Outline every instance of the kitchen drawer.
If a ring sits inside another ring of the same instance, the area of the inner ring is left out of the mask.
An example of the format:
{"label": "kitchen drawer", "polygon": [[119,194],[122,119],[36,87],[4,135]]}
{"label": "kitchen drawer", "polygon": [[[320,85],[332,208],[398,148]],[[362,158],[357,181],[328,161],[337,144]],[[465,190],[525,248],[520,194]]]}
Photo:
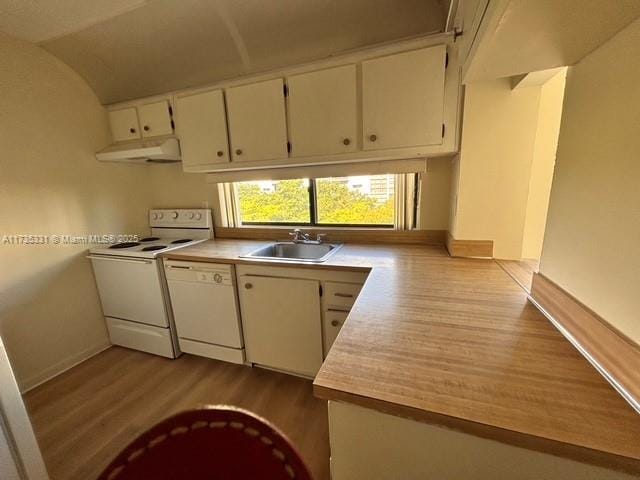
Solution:
{"label": "kitchen drawer", "polygon": [[106,323],[110,338],[111,343],[122,346],[170,358],[175,358],[174,347],[169,328],[163,328],[155,326],[142,324],[109,317],[105,317]]}
{"label": "kitchen drawer", "polygon": [[325,308],[337,307],[348,311],[355,302],[355,301],[362,288],[361,284],[342,283],[334,282],[325,282]]}
{"label": "kitchen drawer", "polygon": [[324,326],[323,324],[324,340],[323,344],[324,350],[324,357],[326,357],[349,313],[348,311],[332,310],[331,309],[324,312]]}

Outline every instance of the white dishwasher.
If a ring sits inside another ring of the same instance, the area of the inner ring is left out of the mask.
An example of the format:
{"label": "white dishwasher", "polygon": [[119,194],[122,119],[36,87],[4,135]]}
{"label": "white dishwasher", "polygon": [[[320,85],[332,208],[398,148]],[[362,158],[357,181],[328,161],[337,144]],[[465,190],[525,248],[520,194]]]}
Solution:
{"label": "white dishwasher", "polygon": [[164,264],[170,299],[180,348],[183,352],[236,363],[244,363],[245,354],[236,291],[234,265],[170,260],[165,260]]}

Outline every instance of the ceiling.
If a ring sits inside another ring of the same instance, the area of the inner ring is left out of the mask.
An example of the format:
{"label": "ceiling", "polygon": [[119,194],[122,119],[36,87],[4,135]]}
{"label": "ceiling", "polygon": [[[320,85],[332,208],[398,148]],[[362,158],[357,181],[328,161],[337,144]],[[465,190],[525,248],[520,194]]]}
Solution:
{"label": "ceiling", "polygon": [[40,45],[75,69],[89,84],[104,104],[206,84],[225,79],[318,59],[353,49],[427,33],[443,31],[450,0],[101,0],[0,0],[0,30]]}
{"label": "ceiling", "polygon": [[493,0],[489,5],[484,22],[486,29],[477,39],[478,46],[472,61],[465,66],[464,83],[510,76],[563,66],[573,65],[640,16],[640,0]]}

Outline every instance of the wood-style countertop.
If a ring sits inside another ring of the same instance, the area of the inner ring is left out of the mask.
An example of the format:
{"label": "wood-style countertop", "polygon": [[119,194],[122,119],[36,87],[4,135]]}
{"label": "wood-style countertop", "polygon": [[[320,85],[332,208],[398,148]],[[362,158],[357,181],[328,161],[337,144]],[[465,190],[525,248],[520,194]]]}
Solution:
{"label": "wood-style countertop", "polygon": [[[640,417],[538,310],[528,301],[526,292],[492,260],[450,258],[442,248],[414,245],[364,245],[346,244],[326,263],[300,266],[311,268],[371,270],[366,283],[330,352],[314,381],[315,395],[328,400],[344,401],[396,415],[447,427],[521,446],[640,474]],[[260,261],[237,258],[268,242],[245,240],[213,240],[165,254],[166,258],[210,262],[275,264],[271,261]],[[291,261],[276,264],[291,267]]]}

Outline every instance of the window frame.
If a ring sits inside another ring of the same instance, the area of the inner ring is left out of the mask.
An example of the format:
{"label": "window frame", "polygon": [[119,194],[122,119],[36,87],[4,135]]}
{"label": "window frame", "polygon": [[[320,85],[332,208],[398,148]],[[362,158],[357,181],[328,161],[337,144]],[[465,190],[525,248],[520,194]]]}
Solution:
{"label": "window frame", "polygon": [[316,182],[317,178],[309,178],[308,197],[309,195],[309,214],[310,222],[246,222],[241,220],[241,213],[240,216],[240,227],[247,226],[298,226],[312,227],[329,228],[364,228],[387,229],[395,229],[394,223],[386,224],[356,223],[358,224],[334,223],[325,223],[317,222],[318,217],[317,200],[317,191]]}

